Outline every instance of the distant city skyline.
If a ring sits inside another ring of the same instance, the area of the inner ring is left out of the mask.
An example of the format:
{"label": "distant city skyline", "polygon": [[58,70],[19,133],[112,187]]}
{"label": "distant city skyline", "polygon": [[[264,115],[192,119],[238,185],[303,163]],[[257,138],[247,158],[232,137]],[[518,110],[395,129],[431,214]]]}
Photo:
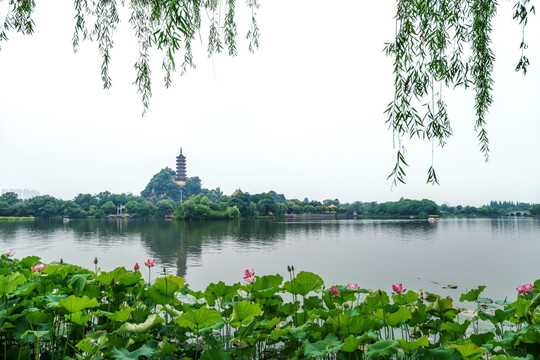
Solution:
{"label": "distant city skyline", "polygon": [[11,192],[17,194],[18,198],[24,200],[29,199],[33,197],[40,196],[40,192],[36,190],[28,189],[2,189],[0,194],[8,193],[6,192]]}

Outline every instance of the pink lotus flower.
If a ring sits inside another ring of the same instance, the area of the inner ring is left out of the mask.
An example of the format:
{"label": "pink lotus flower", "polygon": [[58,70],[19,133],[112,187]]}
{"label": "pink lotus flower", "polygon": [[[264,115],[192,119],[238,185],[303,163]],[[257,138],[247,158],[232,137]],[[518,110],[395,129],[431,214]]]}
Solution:
{"label": "pink lotus flower", "polygon": [[331,289],[331,296],[339,296],[340,294],[339,290],[334,286],[332,286]]}
{"label": "pink lotus flower", "polygon": [[144,264],[146,266],[150,268],[150,267],[154,267],[155,263],[155,260],[148,259]]}
{"label": "pink lotus flower", "polygon": [[11,250],[9,250],[5,252],[4,255],[8,257],[11,257],[15,255],[15,253]]}
{"label": "pink lotus flower", "polygon": [[42,271],[45,269],[45,265],[40,263],[36,265],[35,266],[30,268],[33,272],[37,272]]}
{"label": "pink lotus flower", "polygon": [[253,277],[255,274],[253,269],[249,270],[250,269],[246,269],[245,272],[244,278],[251,277]]}
{"label": "pink lotus flower", "polygon": [[354,290],[359,290],[359,285],[358,287],[357,283],[348,283],[347,286],[347,288]]}
{"label": "pink lotus flower", "polygon": [[518,287],[516,289],[518,292],[518,294],[530,293],[532,291],[533,287],[533,285],[531,284],[526,284]]}
{"label": "pink lotus flower", "polygon": [[252,268],[251,270],[247,269],[246,268],[244,278],[246,285],[248,285],[256,281],[255,274],[254,270]]}
{"label": "pink lotus flower", "polygon": [[95,265],[99,264],[98,263],[98,259],[99,258],[95,257],[94,262]]}
{"label": "pink lotus flower", "polygon": [[136,263],[134,267],[134,270],[137,271],[141,268],[140,267],[138,263]]}
{"label": "pink lotus flower", "polygon": [[402,284],[396,284],[391,286],[395,294],[401,294],[405,292],[407,290],[403,288]]}

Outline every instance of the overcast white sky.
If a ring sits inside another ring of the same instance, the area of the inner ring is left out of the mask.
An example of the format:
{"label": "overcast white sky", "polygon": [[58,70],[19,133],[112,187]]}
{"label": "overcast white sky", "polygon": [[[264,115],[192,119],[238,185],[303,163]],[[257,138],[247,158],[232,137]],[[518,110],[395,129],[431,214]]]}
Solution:
{"label": "overcast white sky", "polygon": [[502,1],[494,28],[493,47],[496,55],[494,101],[487,120],[491,150],[490,161],[485,163],[474,133],[474,90],[445,92],[454,134],[444,149],[435,149],[435,164],[441,186],[424,184],[431,159],[431,144],[408,140],[408,183],[392,189],[387,177],[394,164],[395,154],[383,111],[392,97],[392,60],[382,53],[383,45],[394,36],[394,2],[334,1],[310,0],[264,0],[258,14],[262,47],[251,55],[243,38],[249,16],[240,12],[243,2],[239,1],[239,56],[234,59],[222,54],[208,60],[203,50],[196,55],[197,68],[183,77],[175,74],[173,88],[163,89],[160,54],[154,57],[153,97],[146,117],[141,117],[142,106],[134,85],[137,47],[125,18],[116,36],[111,67],[112,89],[103,91],[100,76],[100,60],[95,43],[84,43],[76,55],[70,47],[74,24],[71,2],[59,2],[53,6],[37,3],[35,35],[27,38],[12,33],[0,51],[0,189],[27,188],[68,200],[80,193],[127,192],[139,194],[153,175],[166,166],[173,168],[181,145],[188,160],[188,176],[200,176],[205,188],[219,187],[228,195],[238,188],[253,193],[275,190],[288,198],[315,199],[339,198],[342,202],[363,201],[394,201],[402,197],[416,199],[428,198],[440,203],[481,205],[495,199],[540,203],[540,49],[538,19],[533,17],[528,26],[530,71],[526,77],[513,71],[519,57],[520,27],[511,20],[511,2]]}

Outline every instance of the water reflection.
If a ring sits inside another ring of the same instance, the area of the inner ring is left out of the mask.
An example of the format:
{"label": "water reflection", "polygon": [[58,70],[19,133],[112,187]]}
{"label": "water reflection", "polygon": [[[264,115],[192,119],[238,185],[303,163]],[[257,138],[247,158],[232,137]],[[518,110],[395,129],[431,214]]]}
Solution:
{"label": "water reflection", "polygon": [[[475,287],[491,275],[491,282],[513,290],[517,285],[534,281],[537,276],[534,254],[539,252],[540,219],[521,218],[498,218],[494,219],[444,219],[434,224],[417,220],[338,220],[190,222],[136,220],[74,220],[67,223],[48,221],[22,222],[0,222],[0,250],[14,249],[19,257],[37,254],[46,262],[63,259],[91,269],[93,256],[99,256],[101,266],[105,271],[121,265],[128,268],[149,258],[155,258],[159,266],[188,279],[193,284],[207,284],[212,275],[227,282],[239,281],[244,267],[255,266],[261,273],[285,270],[288,263],[306,270],[318,272],[324,279],[332,282],[355,281],[361,277],[368,287],[384,283],[407,282],[418,288],[426,286],[418,278],[458,284],[466,288]],[[507,256],[519,252],[519,257]]]}

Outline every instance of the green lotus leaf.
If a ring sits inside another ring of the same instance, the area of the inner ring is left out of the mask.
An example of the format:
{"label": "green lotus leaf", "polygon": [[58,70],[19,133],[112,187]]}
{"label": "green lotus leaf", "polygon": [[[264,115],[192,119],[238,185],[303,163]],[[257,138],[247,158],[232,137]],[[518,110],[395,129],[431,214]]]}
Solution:
{"label": "green lotus leaf", "polygon": [[45,302],[47,308],[59,307],[59,302],[68,298],[68,294],[62,294],[58,295],[46,294],[44,298],[44,304]]}
{"label": "green lotus leaf", "polygon": [[98,306],[98,301],[94,298],[90,299],[85,294],[82,298],[72,295],[65,299],[58,301],[58,305],[66,309],[70,313],[75,313],[87,308],[92,308]]}
{"label": "green lotus leaf", "polygon": [[109,315],[105,315],[111,320],[114,321],[125,322],[129,319],[130,315],[133,310],[133,309],[128,307],[117,311]]}
{"label": "green lotus leaf", "polygon": [[164,305],[169,304],[174,301],[174,297],[170,295],[165,294],[162,292],[156,287],[152,286],[145,291],[145,295],[150,301],[160,305]]}
{"label": "green lotus leaf", "polygon": [[445,312],[448,310],[452,310],[453,308],[453,301],[451,297],[447,297],[445,298],[438,298],[434,303],[432,306],[431,311],[433,311],[440,314]]}
{"label": "green lotus leaf", "polygon": [[63,279],[67,276],[67,269],[65,269],[62,265],[58,264],[48,264],[43,271],[43,273],[48,275],[51,276],[57,276]]}
{"label": "green lotus leaf", "polygon": [[112,349],[111,353],[115,360],[138,360],[142,356],[149,359],[153,357],[157,352],[157,347],[158,343],[154,340],[149,340],[146,344],[142,345],[139,349],[132,351],[131,352],[124,348],[120,349],[116,348]]}
{"label": "green lotus leaf", "polygon": [[157,348],[158,352],[158,356],[163,357],[171,354],[180,349],[173,344],[169,342],[167,337],[164,337],[163,340],[158,343]]}
{"label": "green lotus leaf", "polygon": [[459,301],[463,302],[464,301],[470,301],[472,302],[478,300],[480,293],[482,293],[485,288],[486,287],[482,285],[477,288],[478,289],[473,289],[466,293],[461,295]]}
{"label": "green lotus leaf", "polygon": [[476,359],[482,356],[486,351],[486,350],[480,347],[479,347],[473,343],[465,343],[467,344],[457,345],[451,345],[451,347],[455,349],[465,358]]}
{"label": "green lotus leaf", "polygon": [[464,335],[469,326],[471,322],[472,321],[466,320],[465,322],[461,324],[454,322],[446,322],[440,326],[440,331],[445,331],[455,333],[459,335]]}
{"label": "green lotus leaf", "polygon": [[264,298],[271,298],[275,293],[279,291],[279,288],[283,281],[283,277],[278,274],[276,275],[268,275],[262,276],[257,278],[256,282],[252,283],[252,292],[255,297]]}
{"label": "green lotus leaf", "polygon": [[394,327],[399,323],[404,321],[409,320],[412,318],[412,314],[410,310],[408,308],[402,307],[396,312],[394,313],[385,313],[384,318],[385,316],[385,324]]}
{"label": "green lotus leaf", "polygon": [[90,338],[86,338],[82,340],[78,343],[77,342],[76,347],[87,353],[89,355],[95,355],[105,344],[108,340],[106,336],[100,336],[100,337],[96,339]]}
{"label": "green lotus leaf", "polygon": [[175,322],[180,326],[190,328],[191,330],[196,331],[204,327],[211,326],[222,320],[221,314],[217,310],[213,309],[209,309],[203,306],[203,307],[186,312],[179,317]]}
{"label": "green lotus leaf", "polygon": [[37,285],[36,283],[32,282],[27,282],[18,287],[13,293],[16,297],[24,297],[32,293],[36,287]]}
{"label": "green lotus leaf", "polygon": [[326,357],[327,354],[335,353],[342,348],[343,344],[334,334],[328,334],[325,338],[314,343],[309,342],[307,339],[303,341],[302,345],[302,349],[307,358],[321,358]]}
{"label": "green lotus leaf", "polygon": [[114,279],[114,284],[123,285],[131,285],[137,283],[141,278],[141,273],[137,271],[135,272],[131,271],[127,271],[124,267],[119,267],[110,272],[101,272],[99,276],[95,277],[97,281],[104,285],[111,285]]}
{"label": "green lotus leaf", "polygon": [[521,329],[518,333],[518,339],[525,343],[530,344],[535,344],[540,343],[540,325],[530,325]]}
{"label": "green lotus leaf", "polygon": [[493,340],[496,335],[492,332],[489,332],[485,333],[472,334],[469,336],[469,340],[478,346],[485,346],[483,345],[489,343]]}
{"label": "green lotus leaf", "polygon": [[371,311],[375,311],[380,308],[384,307],[390,303],[390,299],[388,295],[385,291],[375,291],[369,294],[368,294],[365,301]]}
{"label": "green lotus leaf", "polygon": [[394,303],[399,304],[405,305],[406,304],[412,304],[416,301],[417,301],[419,294],[414,291],[410,290],[403,294],[392,294],[392,298],[394,302]]}
{"label": "green lotus leaf", "polygon": [[203,360],[231,360],[233,359],[229,353],[221,349],[215,348],[213,349],[209,349],[205,351],[202,355],[200,359]]}
{"label": "green lotus leaf", "polygon": [[32,309],[33,310],[37,310],[38,311],[30,311],[32,310],[30,309],[28,309],[23,312],[25,315],[25,317],[29,324],[46,324],[50,322],[52,322],[53,318],[54,317],[52,313],[49,313],[35,309]]}
{"label": "green lotus leaf", "polygon": [[79,325],[85,325],[92,316],[92,314],[83,314],[82,311],[77,311],[79,312],[72,313],[70,316],[70,320],[74,323],[78,324]]}
{"label": "green lotus leaf", "polygon": [[27,256],[20,261],[20,265],[24,268],[28,269],[38,264],[39,263],[41,258],[37,256]]}
{"label": "green lotus leaf", "polygon": [[0,297],[10,294],[15,291],[18,286],[21,285],[27,281],[25,277],[21,273],[17,272],[6,276],[4,275],[0,276]]}
{"label": "green lotus leaf", "polygon": [[358,339],[352,335],[351,335],[344,339],[344,344],[341,350],[345,352],[352,352],[356,351],[358,347],[362,342],[360,339]]}
{"label": "green lotus leaf", "polygon": [[510,304],[509,304],[508,308],[511,309],[515,309],[515,315],[516,315],[520,318],[525,317],[530,306],[531,302],[532,301],[521,297],[514,302]]}
{"label": "green lotus leaf", "polygon": [[412,352],[416,351],[419,347],[423,346],[424,347],[429,347],[430,344],[428,339],[424,336],[423,336],[418,339],[410,342],[409,342],[403,339],[399,339],[399,346],[406,354],[410,354]]}
{"label": "green lotus leaf", "polygon": [[118,331],[139,334],[145,333],[158,324],[166,322],[165,320],[156,314],[152,314],[147,318],[145,322],[136,324],[132,323],[127,323],[122,324]]}
{"label": "green lotus leaf", "polygon": [[170,296],[180,290],[184,286],[184,282],[183,278],[174,275],[170,275],[165,278],[157,278],[153,287],[155,287],[162,293]]}
{"label": "green lotus leaf", "polygon": [[457,350],[451,349],[426,349],[426,350],[419,359],[424,360],[434,360],[432,359],[441,360],[463,360],[463,358]]}
{"label": "green lotus leaf", "polygon": [[236,327],[249,324],[253,318],[263,312],[258,304],[252,304],[245,301],[241,301],[233,306],[233,312],[231,316],[231,326]]}
{"label": "green lotus leaf", "polygon": [[367,358],[385,358],[393,355],[398,352],[399,342],[395,340],[382,340],[368,346],[368,349],[365,354]]}
{"label": "green lotus leaf", "polygon": [[[494,346],[499,346],[504,349],[512,349],[516,344],[519,340],[517,335],[514,331],[508,330],[503,333],[503,337],[499,340],[495,340],[492,342]],[[480,343],[473,340],[473,335],[471,335],[471,341],[475,342],[476,344],[480,346],[479,344]],[[481,344],[483,344],[487,343],[487,341],[486,341]],[[494,337],[494,333],[492,337],[493,339]]]}
{"label": "green lotus leaf", "polygon": [[297,295],[306,296],[309,292],[321,289],[324,283],[321,277],[315,274],[310,272],[303,272],[298,273],[296,277],[291,281],[284,282],[283,288],[288,292],[292,294]]}
{"label": "green lotus leaf", "polygon": [[83,291],[88,280],[91,276],[91,274],[76,274],[69,277],[68,284],[69,287],[76,291]]}

